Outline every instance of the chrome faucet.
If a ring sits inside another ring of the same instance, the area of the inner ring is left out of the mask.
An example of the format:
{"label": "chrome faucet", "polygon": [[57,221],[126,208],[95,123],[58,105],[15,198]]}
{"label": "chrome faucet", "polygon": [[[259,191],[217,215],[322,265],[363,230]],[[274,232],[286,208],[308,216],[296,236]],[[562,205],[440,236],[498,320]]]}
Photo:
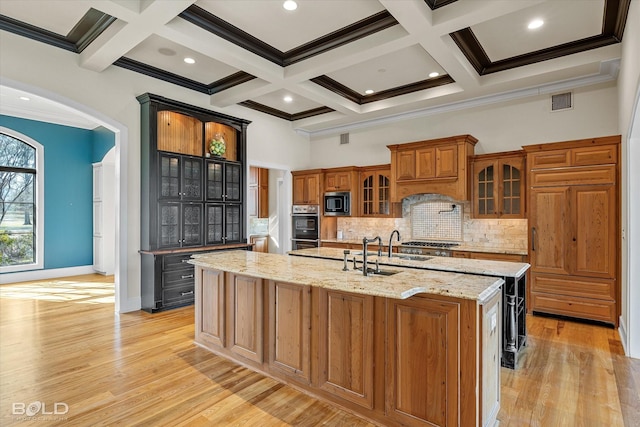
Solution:
{"label": "chrome faucet", "polygon": [[376,236],[376,237],[371,239],[363,238],[363,265],[362,269],[363,273],[364,276],[368,276],[367,258],[368,244],[377,241],[379,245],[378,254],[379,257],[381,254],[382,240],[380,236]]}
{"label": "chrome faucet", "polygon": [[391,234],[389,238],[388,253],[388,257],[391,258],[392,256],[392,240],[395,233],[397,236],[397,241],[400,242],[401,240],[400,234],[398,230],[396,229],[394,229],[391,233]]}

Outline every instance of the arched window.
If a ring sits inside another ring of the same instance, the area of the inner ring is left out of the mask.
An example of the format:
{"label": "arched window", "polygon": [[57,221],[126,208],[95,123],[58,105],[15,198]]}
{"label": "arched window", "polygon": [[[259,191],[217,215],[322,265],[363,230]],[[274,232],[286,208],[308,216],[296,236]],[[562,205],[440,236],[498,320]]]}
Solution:
{"label": "arched window", "polygon": [[43,146],[28,137],[6,128],[0,127],[0,272],[14,272],[43,268],[44,215],[43,200]]}

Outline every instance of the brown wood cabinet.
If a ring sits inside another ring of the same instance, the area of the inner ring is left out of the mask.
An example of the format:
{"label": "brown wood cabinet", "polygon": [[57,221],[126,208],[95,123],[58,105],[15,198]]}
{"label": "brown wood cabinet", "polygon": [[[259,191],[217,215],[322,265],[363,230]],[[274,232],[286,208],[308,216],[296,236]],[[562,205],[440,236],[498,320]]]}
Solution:
{"label": "brown wood cabinet", "polygon": [[253,252],[261,252],[265,253],[269,252],[268,247],[269,236],[251,236],[250,239],[250,243],[254,244],[253,248]]}
{"label": "brown wood cabinet", "polygon": [[360,172],[360,210],[359,215],[363,217],[387,217],[392,215],[390,196],[391,178],[391,165],[379,165],[362,168]]}
{"label": "brown wood cabinet", "polygon": [[293,204],[320,204],[322,181],[322,172],[319,168],[315,170],[295,171],[292,172],[293,180]]}
{"label": "brown wood cabinet", "polygon": [[470,193],[468,178],[469,168],[469,159],[474,153],[474,149],[477,139],[470,135],[460,135],[451,137],[403,144],[389,145],[388,147],[391,152],[391,202],[399,202],[409,195],[428,193],[437,193],[449,196],[458,200],[468,200]]}
{"label": "brown wood cabinet", "polygon": [[374,327],[373,322],[374,298],[371,296],[319,289],[319,299],[318,348],[321,353],[318,358],[319,364],[319,387],[341,398],[370,409],[373,407],[374,387],[374,363],[373,359]]}
{"label": "brown wood cabinet", "polygon": [[620,293],[618,281],[620,268],[619,248],[619,148],[620,136],[524,147],[527,152],[527,168],[531,183],[529,224],[530,230],[531,296],[531,307],[532,311],[564,315],[617,324],[620,308],[618,304]]}
{"label": "brown wood cabinet", "polygon": [[262,279],[226,273],[227,291],[227,334],[228,340],[227,345],[231,353],[244,359],[259,364],[263,363],[263,340],[264,336],[263,329],[263,296],[263,286]]}
{"label": "brown wood cabinet", "polygon": [[473,156],[473,215],[477,218],[525,218],[525,158],[524,151],[519,151]]}
{"label": "brown wood cabinet", "polygon": [[275,281],[269,281],[269,299],[268,328],[269,332],[268,349],[270,368],[288,377],[293,377],[304,383],[310,383],[311,367],[310,349],[311,345],[311,292],[310,287]]}
{"label": "brown wood cabinet", "polygon": [[391,299],[282,282],[267,278],[259,279],[196,266],[195,342],[211,351],[305,391],[328,402],[387,426],[468,425],[493,425],[499,408],[501,293],[482,303],[437,295],[418,295],[405,300]]}
{"label": "brown wood cabinet", "polygon": [[333,192],[352,191],[354,188],[354,183],[356,182],[357,172],[357,167],[343,167],[339,168],[323,169],[324,177],[324,192]]}
{"label": "brown wood cabinet", "polygon": [[247,204],[247,214],[249,217],[268,218],[269,216],[268,183],[268,169],[255,167],[250,167],[248,191]]}

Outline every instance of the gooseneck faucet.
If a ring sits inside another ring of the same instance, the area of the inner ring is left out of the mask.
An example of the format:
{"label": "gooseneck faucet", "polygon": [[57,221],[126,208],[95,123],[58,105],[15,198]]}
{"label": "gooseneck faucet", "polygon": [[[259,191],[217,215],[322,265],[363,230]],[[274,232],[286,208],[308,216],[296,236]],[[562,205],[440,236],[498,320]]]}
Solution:
{"label": "gooseneck faucet", "polygon": [[392,240],[395,233],[397,236],[397,241],[400,242],[401,240],[400,234],[398,230],[396,229],[394,229],[391,233],[391,234],[389,238],[388,253],[388,257],[391,258],[392,256]]}
{"label": "gooseneck faucet", "polygon": [[367,259],[368,244],[377,241],[379,245],[378,253],[379,257],[381,254],[382,240],[380,236],[376,236],[376,237],[371,239],[363,238],[363,265],[362,269],[363,273],[364,276],[368,276]]}

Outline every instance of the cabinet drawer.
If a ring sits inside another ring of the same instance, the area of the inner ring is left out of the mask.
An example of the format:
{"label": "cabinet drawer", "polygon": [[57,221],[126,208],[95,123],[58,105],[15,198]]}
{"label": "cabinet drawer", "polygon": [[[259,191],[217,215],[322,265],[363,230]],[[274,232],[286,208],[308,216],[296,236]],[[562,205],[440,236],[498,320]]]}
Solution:
{"label": "cabinet drawer", "polygon": [[166,288],[180,286],[184,286],[189,285],[193,286],[194,282],[194,268],[192,265],[191,268],[172,271],[162,273],[162,289]]}
{"label": "cabinet drawer", "polygon": [[565,277],[555,276],[546,276],[533,273],[532,276],[531,288],[532,292],[539,292],[557,295],[582,297],[608,301],[615,301],[615,288],[613,280],[597,280],[585,279],[574,276]]}
{"label": "cabinet drawer", "polygon": [[176,288],[164,289],[162,292],[162,302],[164,307],[168,306],[188,304],[193,303],[194,299],[194,285],[193,283],[190,285]]}
{"label": "cabinet drawer", "polygon": [[162,270],[166,271],[184,268],[191,268],[193,271],[193,265],[187,263],[191,258],[192,253],[182,253],[184,254],[169,255],[163,256],[162,261]]}
{"label": "cabinet drawer", "polygon": [[595,320],[611,323],[615,323],[615,303],[591,299],[538,293],[531,291],[531,298],[532,302],[531,307],[532,311]]}

